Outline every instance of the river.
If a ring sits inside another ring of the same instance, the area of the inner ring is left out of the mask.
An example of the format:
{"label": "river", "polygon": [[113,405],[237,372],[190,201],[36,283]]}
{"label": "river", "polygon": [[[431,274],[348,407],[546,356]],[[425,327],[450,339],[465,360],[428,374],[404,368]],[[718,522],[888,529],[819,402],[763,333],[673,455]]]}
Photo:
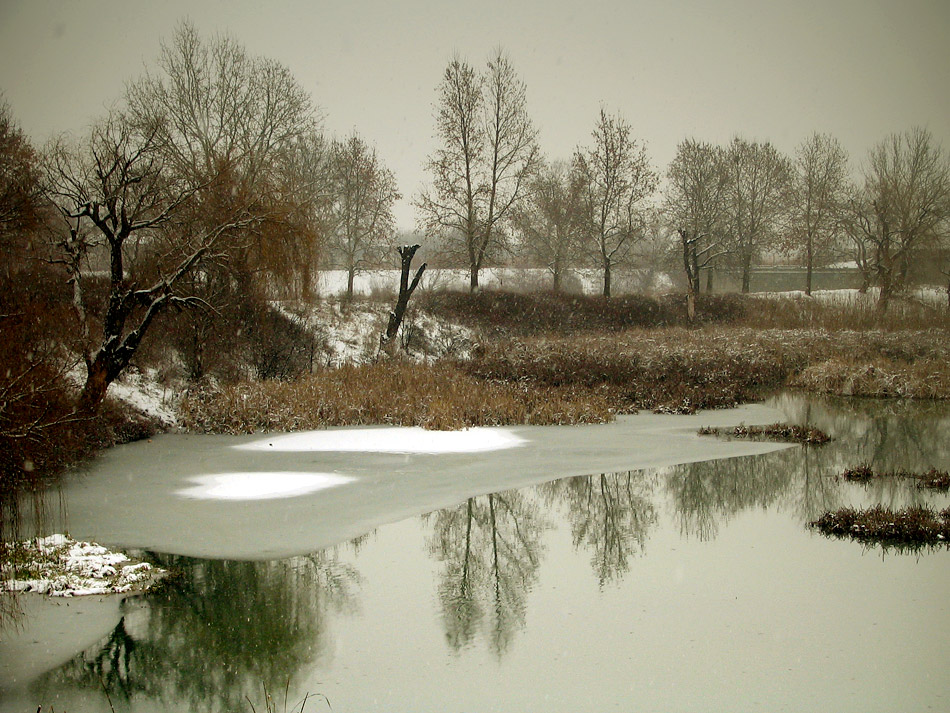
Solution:
{"label": "river", "polygon": [[[950,554],[946,549],[899,552],[823,537],[806,526],[823,511],[845,505],[922,503],[945,508],[949,499],[891,478],[860,486],[840,480],[842,469],[868,462],[880,470],[950,468],[950,407],[944,404],[850,401],[783,394],[763,404],[687,417],[644,414],[603,426],[490,429],[443,436],[393,429],[340,429],[302,436],[215,437],[171,435],[115,449],[65,485],[57,509],[73,536],[143,551],[176,574],[162,590],[145,596],[65,602],[27,601],[27,611],[43,624],[0,642],[0,710],[118,710],[266,710],[265,688],[276,710],[403,711],[947,710],[950,679],[944,666],[950,649]],[[698,426],[769,422],[782,418],[820,427],[835,438],[826,446],[804,448],[696,436]]]}

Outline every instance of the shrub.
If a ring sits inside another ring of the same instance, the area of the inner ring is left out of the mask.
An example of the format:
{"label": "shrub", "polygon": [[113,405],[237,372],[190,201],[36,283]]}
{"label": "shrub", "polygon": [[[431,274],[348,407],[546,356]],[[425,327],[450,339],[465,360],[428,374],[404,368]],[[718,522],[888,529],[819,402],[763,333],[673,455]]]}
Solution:
{"label": "shrub", "polygon": [[[529,293],[485,290],[473,294],[449,291],[429,292],[419,301],[422,308],[445,319],[490,332],[522,335],[588,333],[594,331],[613,332],[636,328],[650,328],[687,324],[685,297],[675,295],[653,297],[634,294],[609,298],[549,292]],[[697,323],[733,322],[745,314],[747,299],[737,295],[702,295],[697,303]]]}
{"label": "shrub", "polygon": [[825,514],[809,524],[828,536],[845,537],[868,543],[890,546],[918,546],[947,544],[950,540],[950,508],[938,513],[927,507],[910,507],[895,511],[881,505],[861,510],[844,508]]}

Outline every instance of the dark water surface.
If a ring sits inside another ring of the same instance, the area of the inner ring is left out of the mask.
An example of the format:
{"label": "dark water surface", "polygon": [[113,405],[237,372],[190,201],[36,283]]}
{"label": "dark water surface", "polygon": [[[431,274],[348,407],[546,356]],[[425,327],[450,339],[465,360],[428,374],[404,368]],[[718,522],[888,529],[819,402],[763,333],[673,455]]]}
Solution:
{"label": "dark water surface", "polygon": [[852,485],[837,477],[844,468],[868,462],[878,469],[950,469],[950,409],[947,405],[825,400],[784,395],[771,402],[793,422],[815,424],[836,438],[824,448],[791,448],[763,454],[627,472],[598,473],[465,498],[449,507],[379,527],[368,534],[308,555],[272,560],[214,560],[159,553],[152,556],[179,573],[162,592],[127,599],[105,621],[104,637],[25,686],[2,694],[1,710],[49,710],[120,711],[236,711],[265,710],[264,687],[274,697],[274,711],[296,710],[306,694],[308,710],[359,711],[896,711],[950,710],[950,554],[945,549],[899,553],[823,537],[805,526],[823,511],[845,505],[922,503],[945,508],[949,499],[895,479]]}

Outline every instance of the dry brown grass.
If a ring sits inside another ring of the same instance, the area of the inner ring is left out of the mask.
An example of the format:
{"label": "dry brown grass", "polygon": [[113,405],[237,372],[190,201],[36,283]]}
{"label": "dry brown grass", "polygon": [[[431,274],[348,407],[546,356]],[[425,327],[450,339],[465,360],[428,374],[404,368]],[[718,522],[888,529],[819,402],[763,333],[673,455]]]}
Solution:
{"label": "dry brown grass", "polygon": [[[903,383],[895,377],[860,391],[865,395],[950,397],[950,380],[940,375],[948,373],[949,348],[940,331],[895,333],[883,332],[832,333],[818,330],[763,330],[720,326],[701,329],[676,328],[565,336],[499,339],[481,344],[470,361],[423,364],[395,361],[323,371],[298,380],[248,382],[192,392],[180,407],[184,427],[205,432],[241,432],[308,429],[339,425],[390,424],[446,429],[485,425],[586,423],[608,421],[614,414],[648,410],[691,413],[699,409],[731,407],[790,384],[816,389],[813,374],[835,359],[858,368],[876,358],[903,365]],[[840,394],[845,387],[828,384],[822,390]]]}
{"label": "dry brown grass", "polygon": [[470,426],[525,424],[539,425],[604,422],[612,418],[607,402],[597,396],[568,388],[532,388],[522,385],[480,379],[464,373],[450,363],[441,363],[429,366],[398,361],[360,366],[348,365],[294,381],[243,382],[228,386],[201,390],[186,396],[181,407],[182,424],[188,429],[203,432],[245,433],[259,431],[316,429],[331,426],[378,424],[417,426],[434,429],[455,429]]}
{"label": "dry brown grass", "polygon": [[826,513],[810,524],[827,536],[846,537],[870,544],[878,544],[889,547],[947,546],[950,541],[950,508],[938,512],[926,507],[910,507],[895,511],[880,505],[862,510],[848,508]]}
{"label": "dry brown grass", "polygon": [[[789,385],[838,394],[851,390],[854,395],[930,398],[950,398],[950,345],[943,330],[892,332],[831,332],[824,330],[755,330],[750,328],[718,326],[695,329],[632,330],[617,334],[524,338],[483,345],[467,369],[479,377],[556,386],[569,385],[602,390],[616,409],[641,408],[683,410],[727,406],[757,398],[763,391]],[[840,364],[851,373],[878,376],[877,381],[850,379],[846,376],[820,381],[829,364]],[[874,366],[883,362],[890,364],[886,371]]]}
{"label": "dry brown grass", "polygon": [[[426,306],[437,320],[461,319],[482,336],[470,360],[421,365],[395,361],[322,372],[296,380],[242,383],[191,393],[181,406],[184,426],[197,431],[238,432],[316,428],[332,425],[393,424],[445,428],[522,423],[543,424],[607,421],[615,414],[645,409],[680,412],[731,406],[756,399],[771,391],[790,385],[828,393],[886,397],[950,398],[950,341],[945,328],[909,329],[893,319],[870,329],[867,309],[827,306],[811,301],[774,300],[736,296],[707,300],[707,324],[684,327],[677,298],[608,300],[547,294],[525,295],[486,292],[473,295],[441,293],[429,297]],[[927,308],[921,305],[909,323],[924,324]]]}

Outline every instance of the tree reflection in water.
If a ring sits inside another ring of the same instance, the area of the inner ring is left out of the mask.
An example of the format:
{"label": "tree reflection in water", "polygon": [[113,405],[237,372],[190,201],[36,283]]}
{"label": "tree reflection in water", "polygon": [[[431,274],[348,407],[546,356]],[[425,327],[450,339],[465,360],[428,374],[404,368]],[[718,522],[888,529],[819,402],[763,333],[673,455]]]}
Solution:
{"label": "tree reflection in water", "polygon": [[514,491],[471,498],[458,507],[441,510],[426,517],[434,529],[428,543],[430,551],[443,566],[438,589],[447,643],[456,651],[470,644],[481,629],[486,628],[490,649],[500,657],[507,649],[514,633],[524,627],[527,594],[537,577],[542,547],[542,535],[551,525],[542,517],[539,505],[527,491]]}
{"label": "tree reflection in water", "polygon": [[550,484],[547,491],[566,504],[575,549],[583,547],[590,551],[590,561],[600,586],[621,578],[628,571],[630,559],[643,553],[650,528],[656,524],[657,516],[651,497],[655,486],[655,480],[642,471],[569,478]]}
{"label": "tree reflection in water", "polygon": [[323,654],[327,643],[326,623],[328,611],[351,608],[360,576],[354,568],[339,561],[332,549],[317,554],[272,562],[210,561],[174,556],[154,556],[159,565],[176,573],[161,591],[124,602],[125,615],[108,639],[37,681],[37,693],[72,686],[107,691],[111,701],[129,700],[134,696],[148,697],[167,705],[184,703],[192,710],[245,710],[247,700],[261,700],[265,688],[270,692],[296,691],[295,683],[303,668]]}

